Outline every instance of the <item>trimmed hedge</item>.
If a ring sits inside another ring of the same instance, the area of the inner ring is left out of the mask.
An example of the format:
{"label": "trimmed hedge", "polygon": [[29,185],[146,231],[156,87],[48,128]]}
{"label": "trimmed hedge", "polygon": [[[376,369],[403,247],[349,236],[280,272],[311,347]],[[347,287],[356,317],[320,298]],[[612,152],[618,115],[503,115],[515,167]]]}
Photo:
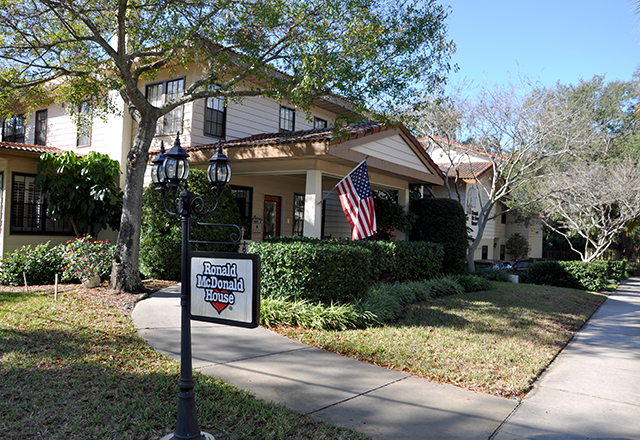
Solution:
{"label": "trimmed hedge", "polygon": [[528,268],[527,273],[522,276],[522,282],[533,284],[540,284],[596,291],[603,290],[612,282],[619,282],[626,278],[626,260],[617,261],[599,260],[590,262],[576,261],[537,261],[532,263]]}
{"label": "trimmed hedge", "polygon": [[331,244],[307,243],[278,243],[258,242],[250,244],[249,252],[258,254],[261,259],[261,282],[262,294],[268,297],[292,299],[305,299],[312,302],[350,302],[363,296],[374,280],[371,268],[371,251],[361,248]]}
{"label": "trimmed hedge", "polygon": [[414,200],[410,205],[410,211],[417,215],[417,220],[414,224],[409,235],[411,241],[422,241],[442,244],[444,248],[443,272],[453,274],[464,273],[466,269],[466,258],[468,246],[466,217],[462,206],[458,201],[444,198]]}
{"label": "trimmed hedge", "polygon": [[420,242],[397,242],[334,240],[280,238],[251,244],[250,252],[260,255],[262,262],[262,291],[264,295],[269,296],[328,302],[336,301],[341,302],[357,300],[363,296],[370,286],[378,282],[395,282],[430,279],[440,275],[444,253],[442,245]]}

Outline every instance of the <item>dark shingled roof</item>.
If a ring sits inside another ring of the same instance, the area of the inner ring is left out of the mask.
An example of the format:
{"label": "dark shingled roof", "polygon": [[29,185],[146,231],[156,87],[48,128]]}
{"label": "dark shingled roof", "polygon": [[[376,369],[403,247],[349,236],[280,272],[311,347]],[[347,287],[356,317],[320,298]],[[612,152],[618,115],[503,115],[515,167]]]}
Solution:
{"label": "dark shingled roof", "polygon": [[[369,122],[367,123],[353,124],[343,127],[343,132],[338,139],[331,127],[327,128],[295,131],[289,132],[262,133],[239,139],[231,140],[222,142],[222,146],[226,148],[241,147],[258,147],[287,144],[295,143],[333,141],[342,142],[359,138],[389,129],[397,128],[394,126],[390,126],[386,127],[382,124],[375,122]],[[210,144],[187,147],[186,150],[200,150],[217,148],[218,142]]]}
{"label": "dark shingled roof", "polygon": [[[455,165],[455,167],[448,163],[444,164],[440,163],[438,166],[444,175],[445,175],[449,178],[454,178],[457,176],[464,180],[473,180],[480,177],[492,168],[492,162],[474,162],[466,163],[462,163]],[[456,174],[456,169],[458,170],[458,174]]]}
{"label": "dark shingled roof", "polygon": [[65,150],[53,147],[34,145],[22,143],[8,142],[0,142],[0,149],[4,149],[18,151],[22,151],[39,154],[44,153],[63,153]]}

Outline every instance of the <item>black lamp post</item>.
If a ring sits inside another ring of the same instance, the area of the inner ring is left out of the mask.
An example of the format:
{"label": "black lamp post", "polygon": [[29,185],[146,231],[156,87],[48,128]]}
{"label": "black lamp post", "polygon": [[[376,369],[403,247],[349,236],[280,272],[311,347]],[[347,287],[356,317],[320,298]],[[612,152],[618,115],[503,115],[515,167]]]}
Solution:
{"label": "black lamp post", "polygon": [[[191,332],[189,314],[189,286],[190,282],[189,247],[191,220],[192,214],[205,216],[214,212],[217,208],[220,196],[229,182],[231,175],[229,159],[223,154],[220,141],[216,153],[209,161],[207,176],[212,185],[212,189],[218,196],[215,206],[205,214],[193,206],[192,194],[188,191],[186,180],[189,173],[188,153],[181,147],[178,133],[174,145],[169,151],[165,152],[163,143],[160,154],[152,162],[152,181],[162,193],[164,206],[167,213],[180,218],[182,225],[181,271],[181,373],[179,384],[177,423],[175,432],[163,438],[162,440],[180,440],[213,439],[211,435],[200,431],[197,418],[192,367]],[[173,198],[172,206],[167,206],[165,194],[167,190],[171,191]],[[180,191],[177,201],[174,195]]]}

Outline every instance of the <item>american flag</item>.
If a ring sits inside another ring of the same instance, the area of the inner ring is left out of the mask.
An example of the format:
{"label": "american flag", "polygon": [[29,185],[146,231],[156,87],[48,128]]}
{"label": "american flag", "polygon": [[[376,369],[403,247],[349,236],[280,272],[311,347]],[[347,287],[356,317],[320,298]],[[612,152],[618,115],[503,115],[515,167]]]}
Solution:
{"label": "american flag", "polygon": [[348,220],[352,227],[352,239],[354,240],[366,238],[376,233],[377,229],[372,193],[369,181],[368,172],[366,161],[363,161],[343,179],[337,185],[339,196],[343,210]]}

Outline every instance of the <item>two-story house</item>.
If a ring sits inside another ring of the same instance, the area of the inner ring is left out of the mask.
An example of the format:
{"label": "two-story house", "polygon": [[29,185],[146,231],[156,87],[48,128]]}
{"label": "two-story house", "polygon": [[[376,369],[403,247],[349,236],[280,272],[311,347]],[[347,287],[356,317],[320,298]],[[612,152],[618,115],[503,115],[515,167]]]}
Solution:
{"label": "two-story house", "polygon": [[[488,199],[484,188],[490,188],[493,177],[493,163],[490,157],[484,152],[459,143],[439,138],[424,138],[419,141],[447,178],[444,186],[438,186],[431,188],[436,197],[452,198],[460,201],[467,215],[467,225],[470,229],[470,236],[476,238],[478,231],[478,216],[482,205]],[[514,212],[499,213],[508,209],[499,201],[487,216],[491,218],[487,223],[481,241],[474,254],[474,260],[494,261],[515,259],[506,252],[506,241],[514,234],[520,234],[529,240],[529,258],[541,258],[543,239],[542,226],[539,221],[531,220],[524,222],[520,221]]]}
{"label": "two-story house", "polygon": [[[415,138],[401,125],[387,127],[374,122],[345,126],[343,135],[336,137],[332,126],[338,116],[354,116],[349,103],[337,96],[315,100],[309,115],[286,102],[263,97],[246,98],[239,102],[208,98],[192,102],[174,110],[159,120],[151,150],[158,149],[161,141],[170,147],[179,131],[181,144],[191,155],[192,166],[205,168],[220,139],[224,150],[231,160],[232,176],[230,184],[244,216],[251,222],[250,240],[261,240],[268,235],[290,235],[351,237],[351,229],[341,209],[337,194],[331,189],[360,162],[366,158],[372,189],[398,190],[400,203],[409,207],[409,184],[443,185],[444,176]],[[39,152],[44,149],[71,150],[81,154],[93,150],[106,154],[123,164],[137,127],[125,110],[105,120],[94,118],[92,124],[78,129],[66,113],[64,106],[53,105],[27,116],[17,115],[4,121],[0,154],[0,180],[2,184],[0,250],[7,253],[22,245],[50,240],[55,244],[69,239],[71,232],[49,220],[33,185]],[[159,103],[181,93],[199,77],[199,69],[174,69],[139,85],[149,99]],[[115,233],[106,231],[101,238],[114,239]]]}

